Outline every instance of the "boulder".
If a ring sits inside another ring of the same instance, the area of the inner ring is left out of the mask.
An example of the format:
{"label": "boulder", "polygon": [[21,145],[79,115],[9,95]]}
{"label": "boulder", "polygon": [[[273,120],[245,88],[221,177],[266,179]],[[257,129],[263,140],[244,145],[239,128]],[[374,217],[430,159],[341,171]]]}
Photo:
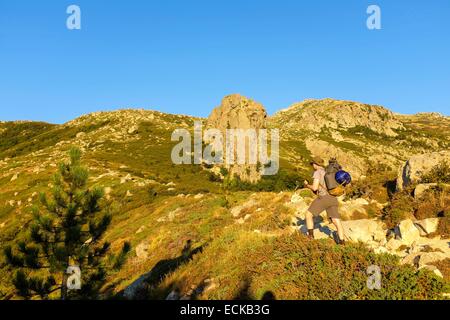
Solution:
{"label": "boulder", "polygon": [[450,159],[450,151],[443,151],[426,154],[416,155],[412,157],[408,160],[400,167],[398,171],[397,182],[397,190],[401,191],[406,187],[414,183],[420,182],[420,179],[426,174],[434,167],[445,160]]}
{"label": "boulder", "polygon": [[170,221],[174,221],[175,218],[181,214],[181,209],[179,208],[176,209],[170,212],[169,213],[167,217],[168,220]]}
{"label": "boulder", "polygon": [[231,211],[232,216],[236,218],[239,216],[242,209],[242,206],[239,206],[232,208]]}
{"label": "boulder", "polygon": [[431,271],[437,276],[441,278],[444,278],[441,272],[436,266],[430,265],[426,265],[418,269],[426,269]]}
{"label": "boulder", "polygon": [[349,241],[353,241],[356,242],[360,241],[365,243],[375,241],[380,243],[386,240],[386,231],[384,230],[384,226],[382,222],[376,220],[364,219],[360,219],[362,220],[344,221],[342,223],[345,235]]}
{"label": "boulder", "polygon": [[303,220],[306,218],[306,213],[309,207],[309,205],[305,202],[304,201],[295,204],[295,217],[296,217]]}
{"label": "boulder", "polygon": [[419,251],[436,252],[440,252],[444,254],[447,258],[450,258],[450,251],[449,240],[447,239],[442,239],[439,237],[431,238],[425,237],[421,237],[416,243],[417,246],[421,248]]}
{"label": "boulder", "polygon": [[136,234],[138,234],[144,231],[146,227],[145,226],[141,226],[135,233]]}
{"label": "boulder", "polygon": [[348,201],[340,201],[339,211],[343,220],[350,220],[356,217],[360,219],[363,218],[367,218],[368,216],[367,211],[367,207],[369,203],[366,199],[360,198],[357,199]]}
{"label": "boulder", "polygon": [[421,236],[425,236],[429,234],[431,234],[437,231],[439,224],[439,218],[428,218],[423,220],[417,221],[416,220],[415,225],[419,230]]}
{"label": "boulder", "polygon": [[147,242],[143,242],[136,246],[136,255],[139,260],[145,260],[148,258],[149,254],[148,249],[149,251],[149,245]]}
{"label": "boulder", "polygon": [[397,232],[398,232],[402,240],[403,244],[407,245],[411,245],[420,238],[420,233],[419,229],[415,226],[412,220],[408,219],[403,221],[402,221],[397,228]]}
{"label": "boulder", "polygon": [[258,204],[256,202],[254,199],[251,199],[239,206],[234,207],[231,209],[231,213],[233,217],[238,218],[241,213],[244,209],[247,209]]}
{"label": "boulder", "polygon": [[433,263],[444,260],[448,258],[448,254],[438,251],[434,251],[436,252],[424,252],[412,253],[408,255],[401,260],[401,264],[408,264],[416,266],[418,268],[422,268]]}
{"label": "boulder", "polygon": [[78,139],[82,138],[86,136],[86,133],[84,132],[80,132],[76,134],[76,138]]}
{"label": "boulder", "polygon": [[120,183],[123,184],[127,182],[128,181],[132,180],[132,178],[130,174],[127,174],[127,176],[121,178]]}
{"label": "boulder", "polygon": [[424,193],[425,191],[429,190],[429,189],[437,186],[437,183],[429,183],[425,184],[419,184],[415,187],[414,194],[415,199],[420,199]]}
{"label": "boulder", "polygon": [[419,266],[420,267],[422,267],[429,264],[447,259],[450,257],[446,254],[442,252],[438,251],[434,252],[425,252],[420,255]]}
{"label": "boulder", "polygon": [[138,133],[139,127],[136,125],[133,126],[128,129],[128,134],[134,134]]}
{"label": "boulder", "polygon": [[390,251],[396,251],[403,245],[402,241],[398,240],[394,238],[392,238],[387,242],[385,247]]}
{"label": "boulder", "polygon": [[323,239],[328,239],[333,237],[332,230],[331,233],[324,232],[323,228],[318,228],[320,229],[314,229],[314,239],[318,240]]}

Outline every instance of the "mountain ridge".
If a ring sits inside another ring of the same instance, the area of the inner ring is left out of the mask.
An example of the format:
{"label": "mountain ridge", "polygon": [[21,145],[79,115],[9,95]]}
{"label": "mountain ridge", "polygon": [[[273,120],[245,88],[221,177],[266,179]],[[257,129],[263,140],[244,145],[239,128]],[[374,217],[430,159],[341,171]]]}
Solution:
{"label": "mountain ridge", "polygon": [[[272,118],[280,113],[284,113],[308,102],[321,102],[332,101],[344,103],[352,103],[364,105],[369,105],[383,108],[390,112],[396,116],[405,117],[433,117],[450,119],[450,115],[446,115],[440,112],[418,112],[414,114],[401,113],[393,111],[387,107],[376,104],[370,104],[349,100],[336,99],[330,97],[328,98],[308,98],[301,101],[292,103],[288,107],[279,109],[272,114],[268,114],[268,118]],[[43,120],[10,120],[8,121],[0,120],[0,124],[13,123],[44,123],[56,125],[65,125],[78,119],[101,114],[112,114],[123,111],[137,111],[150,112],[171,115],[177,115],[199,119],[206,119],[208,116],[202,117],[188,114],[184,114],[160,111],[155,109],[138,107],[135,108],[131,107],[127,107],[123,108],[119,108],[114,110],[100,110],[86,113],[76,117],[63,123],[55,123]]]}

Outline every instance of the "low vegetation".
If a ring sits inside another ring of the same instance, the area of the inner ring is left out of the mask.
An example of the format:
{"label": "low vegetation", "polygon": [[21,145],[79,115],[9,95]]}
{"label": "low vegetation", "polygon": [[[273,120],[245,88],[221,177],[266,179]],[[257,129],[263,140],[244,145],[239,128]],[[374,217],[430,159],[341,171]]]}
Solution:
{"label": "low vegetation", "polygon": [[[177,290],[183,292],[189,291],[191,287],[200,288],[197,299],[261,299],[268,295],[278,299],[323,299],[327,300],[338,299],[438,299],[442,291],[446,290],[444,281],[427,270],[417,271],[411,266],[399,266],[397,257],[389,255],[377,255],[372,253],[362,245],[335,246],[331,240],[311,241],[301,235],[289,235],[277,237],[269,237],[252,232],[247,232],[236,228],[232,228],[205,248],[202,253],[194,256],[192,260],[183,265],[175,272],[165,277],[163,281],[150,287],[149,294],[152,298],[163,298],[172,291]],[[370,290],[367,286],[367,268],[371,265],[378,265],[381,271],[382,290]],[[221,261],[220,265],[213,262]]]}
{"label": "low vegetation", "polygon": [[446,161],[444,161],[433,168],[426,174],[422,177],[421,182],[422,183],[443,183],[450,184],[450,162]]}
{"label": "low vegetation", "polygon": [[[91,191],[101,187],[109,187],[102,198],[102,204],[107,204],[111,220],[101,237],[119,263],[124,243],[130,243],[128,258],[121,267],[104,274],[94,293],[84,296],[108,299],[122,298],[125,289],[142,275],[150,274],[141,297],[163,299],[173,291],[190,295],[192,299],[260,299],[268,296],[277,299],[441,299],[444,292],[449,292],[448,283],[430,271],[399,265],[398,258],[385,254],[376,254],[360,243],[338,247],[330,240],[310,241],[301,235],[292,233],[292,218],[297,214],[291,203],[292,192],[302,186],[303,180],[311,178],[310,162],[312,155],[306,146],[305,139],[312,137],[324,140],[341,151],[350,151],[367,162],[366,152],[377,152],[375,147],[393,145],[388,156],[395,158],[426,149],[427,145],[411,142],[436,137],[444,141],[442,130],[426,130],[423,137],[409,126],[403,131],[404,137],[391,137],[364,127],[336,131],[345,138],[339,142],[333,141],[330,129],[317,132],[305,131],[298,125],[281,130],[280,155],[280,171],[276,176],[266,177],[254,185],[230,176],[226,169],[221,169],[219,174],[204,166],[189,165],[175,166],[170,160],[170,152],[175,143],[169,138],[173,128],[180,126],[190,128],[193,118],[162,114],[130,111],[120,115],[125,121],[104,113],[99,116],[86,116],[74,124],[58,126],[41,123],[1,123],[0,131],[0,246],[20,255],[21,243],[29,241],[30,229],[35,223],[32,207],[39,202],[38,194],[56,187],[52,176],[58,170],[56,163],[66,158],[65,153],[72,144],[80,144],[85,151],[82,158],[92,175],[85,185]],[[443,164],[424,177],[424,182],[440,182],[437,186],[425,192],[420,199],[414,198],[413,189],[395,193],[395,167],[373,165],[365,174],[366,178],[356,181],[348,188],[347,201],[363,198],[385,205],[384,209],[369,204],[369,218],[382,216],[388,226],[392,227],[405,218],[441,217],[437,235],[449,236],[450,217],[448,193],[443,184],[448,183],[448,164]],[[16,284],[24,283],[5,255],[0,256],[0,299],[18,299]],[[367,267],[373,264],[381,268],[382,290],[367,289]],[[297,195],[310,202],[313,196],[309,191],[297,191]],[[136,128],[130,134],[127,127],[137,114],[143,119],[132,123]],[[43,298],[60,298],[56,293],[46,295],[44,290]],[[61,283],[61,269],[57,270],[56,283]],[[40,279],[46,279],[46,272],[33,274]],[[36,289],[49,289],[45,280]],[[101,262],[114,264],[115,258]],[[421,126],[436,126],[424,122]]]}

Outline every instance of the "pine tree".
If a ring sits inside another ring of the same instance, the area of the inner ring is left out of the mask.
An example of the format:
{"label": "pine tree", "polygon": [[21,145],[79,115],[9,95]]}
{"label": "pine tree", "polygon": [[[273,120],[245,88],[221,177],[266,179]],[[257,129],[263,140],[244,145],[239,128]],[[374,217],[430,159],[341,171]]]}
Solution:
{"label": "pine tree", "polygon": [[[40,196],[40,206],[33,207],[33,219],[29,228],[26,241],[20,241],[14,249],[10,246],[5,248],[4,252],[8,265],[17,270],[13,278],[13,283],[19,295],[27,299],[37,296],[47,300],[52,293],[59,291],[61,299],[79,299],[96,298],[106,278],[108,272],[120,269],[123,264],[130,249],[129,243],[125,243],[120,253],[116,255],[109,255],[110,244],[101,240],[110,223],[112,217],[108,206],[102,206],[104,193],[102,188],[87,189],[88,170],[80,164],[81,154],[80,150],[74,147],[69,151],[70,163],[60,163],[59,171],[54,177],[54,185],[50,199],[43,192]],[[81,289],[75,290],[68,290],[68,280],[78,279],[77,270],[80,270]],[[74,276],[68,274],[68,270],[75,270]]]}

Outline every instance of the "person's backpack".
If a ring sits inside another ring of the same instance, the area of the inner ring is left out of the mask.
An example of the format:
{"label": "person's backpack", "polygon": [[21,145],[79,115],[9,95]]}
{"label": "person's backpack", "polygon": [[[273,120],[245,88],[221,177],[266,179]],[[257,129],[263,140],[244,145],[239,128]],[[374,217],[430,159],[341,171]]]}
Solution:
{"label": "person's backpack", "polygon": [[338,164],[336,158],[331,158],[328,165],[325,169],[325,174],[324,178],[327,189],[329,194],[336,197],[342,196],[345,192],[345,186],[351,182],[351,176],[347,171],[342,170],[342,166]]}

